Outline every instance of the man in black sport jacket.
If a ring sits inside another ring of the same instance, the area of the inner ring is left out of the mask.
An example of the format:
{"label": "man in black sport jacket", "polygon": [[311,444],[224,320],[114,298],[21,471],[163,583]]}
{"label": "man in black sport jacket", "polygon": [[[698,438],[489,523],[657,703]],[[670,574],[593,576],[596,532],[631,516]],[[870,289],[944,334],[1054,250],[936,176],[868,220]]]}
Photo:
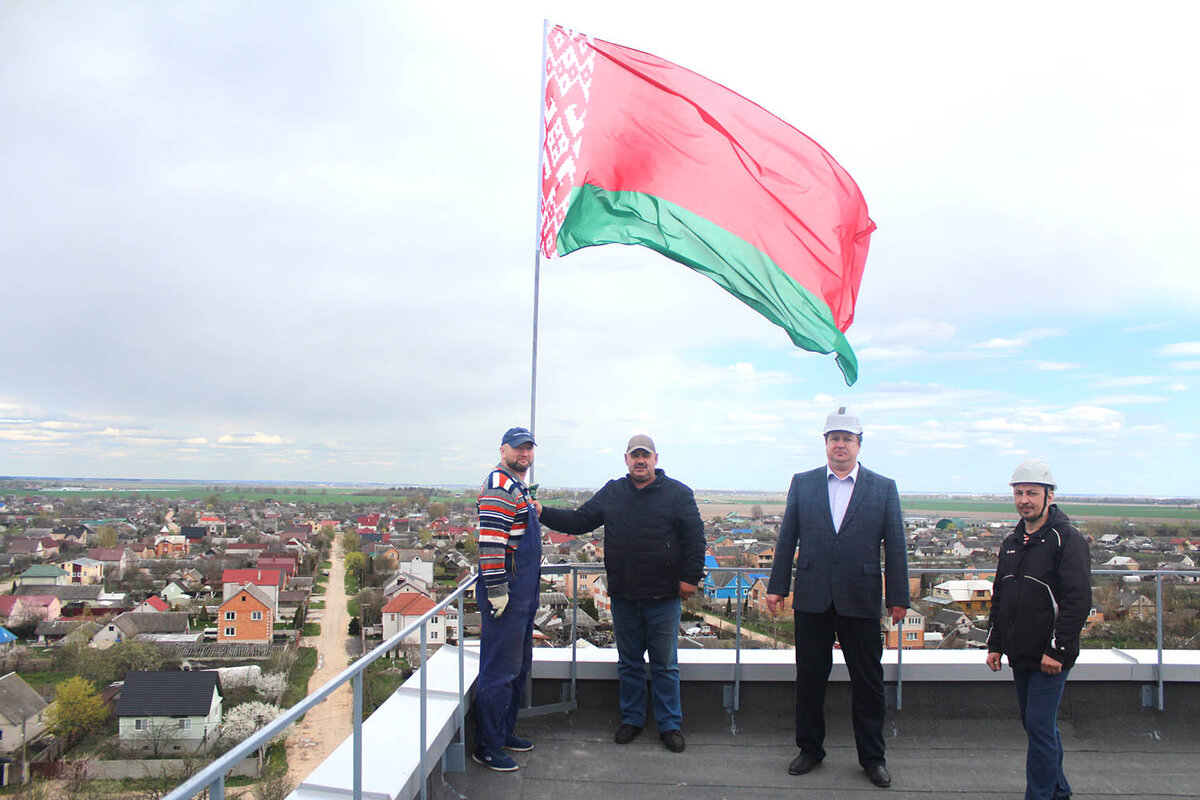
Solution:
{"label": "man in black sport jacket", "polygon": [[1010,483],[1021,520],[1002,543],[993,590],[986,664],[994,671],[1000,670],[1002,653],[1012,668],[1022,723],[1028,735],[1026,800],[1058,800],[1071,797],[1071,789],[1062,769],[1063,752],[1056,718],[1066,678],[1079,653],[1080,633],[1091,608],[1090,557],[1087,541],[1053,501],[1056,484],[1048,465],[1037,459],[1029,459],[1018,466]]}

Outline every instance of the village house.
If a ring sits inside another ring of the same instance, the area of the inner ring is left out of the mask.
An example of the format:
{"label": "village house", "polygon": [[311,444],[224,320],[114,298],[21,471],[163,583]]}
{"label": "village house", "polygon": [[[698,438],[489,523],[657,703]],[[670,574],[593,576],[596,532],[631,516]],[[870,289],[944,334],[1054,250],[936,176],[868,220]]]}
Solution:
{"label": "village house", "polygon": [[[173,558],[185,556],[189,553],[189,544],[187,538],[179,534],[167,534],[161,533],[154,538],[153,552],[156,557],[163,558]],[[167,530],[166,526],[162,530]]]}
{"label": "village house", "polygon": [[187,671],[151,672],[127,671],[116,708],[119,744],[128,751],[164,756],[204,751],[216,741],[222,714],[222,697],[218,672],[214,671]]}
{"label": "village house", "polygon": [[980,579],[966,579],[964,580],[950,580],[937,584],[933,589],[932,594],[923,600],[927,603],[941,607],[953,607],[973,617],[989,614],[991,605],[992,585],[991,581]]}
{"label": "village house", "polygon": [[218,642],[271,643],[273,636],[276,602],[272,597],[268,597],[264,589],[269,588],[247,583],[237,590],[221,604],[218,616]]}
{"label": "village house", "polygon": [[276,569],[282,572],[285,580],[296,575],[298,567],[298,559],[294,553],[283,554],[279,553],[270,554],[265,552],[258,555],[254,565],[258,569]]}
{"label": "village house", "polygon": [[160,591],[161,598],[171,607],[187,606],[193,599],[179,579],[173,579],[168,581]]}
{"label": "village house", "polygon": [[7,770],[11,761],[21,760],[20,754],[27,742],[38,737],[46,728],[43,716],[48,704],[45,699],[14,671],[0,677],[0,754],[15,754],[8,757],[0,757],[0,785],[9,785]]}
{"label": "village house", "polygon": [[1119,595],[1116,617],[1128,617],[1143,621],[1151,620],[1156,618],[1155,602],[1146,596],[1133,590],[1122,590]]}
{"label": "village house", "polygon": [[169,611],[170,607],[168,603],[162,598],[158,596],[151,596],[141,603],[132,609],[132,613],[163,613]]}
{"label": "village house", "polygon": [[[385,641],[416,622],[436,605],[433,600],[421,594],[413,593],[398,593],[382,607],[382,636]],[[446,641],[446,615],[444,611],[431,618],[425,625],[427,645],[439,646]],[[419,628],[401,641],[406,644],[420,644]]]}
{"label": "village house", "polygon": [[122,580],[127,570],[134,560],[133,552],[127,548],[93,548],[87,551],[87,556],[103,564],[103,574],[111,576],[118,580]]}
{"label": "village house", "polygon": [[222,574],[222,595],[223,601],[229,599],[244,586],[253,585],[260,591],[273,608],[277,606],[279,594],[284,584],[284,575],[279,569],[249,569],[225,569]]}
{"label": "village house", "polygon": [[35,565],[30,567],[17,578],[17,586],[55,586],[69,583],[69,572],[56,565],[47,564],[45,565]]}
{"label": "village house", "polygon": [[63,584],[52,586],[17,586],[12,594],[20,596],[39,595],[51,595],[58,598],[63,612],[74,611],[82,609],[105,609],[119,606],[124,602],[125,592],[105,593],[102,586],[96,584],[86,585]]}
{"label": "village house", "polygon": [[384,583],[382,590],[384,598],[390,599],[394,595],[400,593],[414,593],[421,594],[427,597],[433,597],[433,584],[404,573],[397,572]]}
{"label": "village house", "polygon": [[921,612],[913,608],[908,608],[902,621],[903,631],[899,624],[893,623],[890,614],[884,614],[881,621],[885,639],[885,649],[898,649],[901,633],[903,634],[903,649],[924,649],[926,632],[926,618]]}
{"label": "village house", "polygon": [[208,534],[212,536],[226,536],[227,525],[226,521],[219,516],[211,513],[207,513],[198,517],[196,521],[196,526],[205,528]]}
{"label": "village house", "polygon": [[55,620],[61,616],[61,604],[57,597],[50,595],[0,595],[0,615],[4,620],[4,626],[13,627],[45,620]]}
{"label": "village house", "polygon": [[[102,626],[91,639],[90,646],[101,650],[109,648],[114,644],[138,639],[153,638],[165,635],[175,637],[189,635],[188,615],[184,612],[127,612],[117,616]],[[194,638],[200,638],[198,632]]]}
{"label": "village house", "polygon": [[104,577],[104,564],[97,560],[86,557],[81,557],[70,562],[65,566],[69,571],[69,583],[80,585],[102,584]]}

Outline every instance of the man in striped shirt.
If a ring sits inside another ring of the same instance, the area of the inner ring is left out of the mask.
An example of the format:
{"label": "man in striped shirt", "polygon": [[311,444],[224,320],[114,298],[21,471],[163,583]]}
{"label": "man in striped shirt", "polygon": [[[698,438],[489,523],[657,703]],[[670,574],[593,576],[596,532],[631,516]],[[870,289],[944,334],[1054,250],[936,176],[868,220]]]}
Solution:
{"label": "man in striped shirt", "polygon": [[541,534],[537,514],[524,479],[533,462],[535,442],[529,430],[519,427],[509,429],[502,438],[500,463],[487,475],[477,500],[479,577],[476,590],[481,619],[480,665],[475,705],[476,724],[474,761],[496,771],[515,771],[519,766],[506,751],[529,751],[534,744],[513,734],[523,689],[532,664],[532,629],[539,598],[541,550]]}

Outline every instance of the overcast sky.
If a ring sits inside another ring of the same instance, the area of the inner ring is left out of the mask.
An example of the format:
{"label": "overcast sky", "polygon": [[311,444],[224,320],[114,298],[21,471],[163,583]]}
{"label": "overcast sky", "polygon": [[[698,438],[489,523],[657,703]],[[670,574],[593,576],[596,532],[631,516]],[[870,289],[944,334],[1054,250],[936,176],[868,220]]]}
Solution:
{"label": "overcast sky", "polygon": [[103,2],[15,2],[0,3],[0,474],[19,475],[476,484],[494,461],[503,429],[528,422],[542,18],[669,59],[737,90],[815,138],[857,179],[877,224],[849,339],[860,360],[860,381],[847,388],[832,358],[796,350],[784,333],[702,276],[642,248],[603,246],[542,263],[536,479],[550,486],[595,486],[624,472],[621,451],[631,433],[651,433],[667,472],[697,488],[786,490],[791,473],[824,463],[820,423],[840,403],[859,411],[866,429],[861,462],[898,480],[901,491],[1004,491],[1014,465],[1031,454],[1050,461],[1064,493],[1200,495],[1200,265],[1195,33],[1175,17],[1178,4],[710,3]]}

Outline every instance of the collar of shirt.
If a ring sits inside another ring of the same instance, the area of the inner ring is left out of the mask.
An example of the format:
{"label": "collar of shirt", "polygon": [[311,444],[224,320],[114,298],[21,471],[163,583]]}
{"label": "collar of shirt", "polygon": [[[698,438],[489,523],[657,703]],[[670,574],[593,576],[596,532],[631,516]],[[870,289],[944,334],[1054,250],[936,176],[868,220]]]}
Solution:
{"label": "collar of shirt", "polygon": [[510,477],[518,486],[524,492],[527,488],[523,480],[515,475],[511,470],[507,468],[505,464],[502,462],[497,465],[495,469],[502,472]]}
{"label": "collar of shirt", "polygon": [[833,478],[840,481],[850,480],[856,483],[859,472],[860,464],[856,462],[855,465],[846,478],[839,478],[827,464],[826,470],[827,478]]}

